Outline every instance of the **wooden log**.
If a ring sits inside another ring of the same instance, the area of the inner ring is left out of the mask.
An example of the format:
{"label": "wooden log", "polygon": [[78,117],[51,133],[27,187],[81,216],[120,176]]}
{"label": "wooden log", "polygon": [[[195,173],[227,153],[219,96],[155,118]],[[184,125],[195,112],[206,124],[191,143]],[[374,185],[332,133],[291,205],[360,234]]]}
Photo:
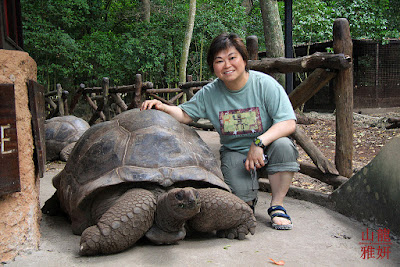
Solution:
{"label": "wooden log", "polygon": [[[109,93],[128,93],[134,91],[135,91],[135,85],[125,85],[121,86],[111,87],[109,89]],[[103,89],[101,88],[103,87],[93,87],[89,88],[85,88],[85,93],[92,93],[101,94]],[[151,82],[143,82],[142,89],[148,89],[153,88],[153,83]]]}
{"label": "wooden log", "polygon": [[119,107],[124,111],[128,110],[128,107],[120,96],[120,93],[116,93],[118,94],[110,94],[113,100],[118,106]]}
{"label": "wooden log", "polygon": [[68,98],[67,97],[63,97],[64,114],[66,116],[70,115],[69,114],[68,102]]}
{"label": "wooden log", "polygon": [[[93,125],[98,118],[99,118],[101,113],[104,108],[104,104],[101,100],[99,104],[99,105],[96,110],[93,114],[91,118],[88,123],[90,124],[88,125]],[[105,119],[106,121],[106,116]]]}
{"label": "wooden log", "polygon": [[84,91],[85,87],[86,86],[82,83],[81,83],[79,88],[77,90],[73,98],[72,99],[69,109],[71,114],[72,114],[76,106],[79,101],[79,99],[82,95]]}
{"label": "wooden log", "polygon": [[56,86],[57,90],[57,95],[58,107],[60,115],[60,116],[64,116],[64,104],[62,96],[62,89],[61,84],[57,84]]}
{"label": "wooden log", "polygon": [[49,110],[49,114],[46,117],[46,119],[50,119],[50,118],[54,117],[54,116],[58,111],[58,107],[51,98],[47,97],[45,97],[45,103],[46,103],[50,106]]}
{"label": "wooden log", "polygon": [[249,56],[249,60],[258,60],[258,40],[257,36],[253,35],[246,37],[246,45]]}
{"label": "wooden log", "polygon": [[334,69],[340,70],[347,69],[351,67],[351,57],[344,54],[334,54],[317,52],[311,55],[298,58],[285,58],[281,57],[277,58],[264,58],[260,60],[249,60],[248,65],[249,69],[260,71],[266,73],[277,73],[306,72],[317,68]]}
{"label": "wooden log", "polygon": [[[98,108],[97,106],[88,95],[87,96],[85,93],[84,98],[92,108],[94,111],[95,112],[96,112]],[[99,116],[104,122],[106,120],[105,116],[103,112],[101,112],[100,111]]]}
{"label": "wooden log", "polygon": [[133,103],[134,107],[133,105],[134,108],[139,108],[141,105],[142,101],[141,96],[142,98],[142,87],[143,85],[142,78],[141,74],[136,74],[135,85],[135,93],[134,98],[132,103],[131,104]]}
{"label": "wooden log", "polygon": [[349,180],[347,179],[349,178],[329,173],[325,173],[321,172],[318,168],[311,164],[301,162],[300,165],[300,173],[307,175],[313,178],[315,178],[334,187],[334,189],[338,188],[339,186]]}
{"label": "wooden log", "polygon": [[55,104],[53,100],[51,98],[45,97],[45,102],[50,105],[51,109],[53,109],[53,110],[57,108],[57,104]]}
{"label": "wooden log", "polygon": [[154,86],[152,82],[143,82],[142,89],[142,91],[148,89],[154,88]]}
{"label": "wooden log", "polygon": [[56,96],[58,92],[56,89],[55,91],[51,91],[45,94],[45,97]]}
{"label": "wooden log", "polygon": [[[181,88],[186,95],[186,100],[190,100],[194,95],[193,88],[191,87],[187,88],[186,86],[185,88]],[[193,82],[193,78],[192,75],[187,75],[186,81],[189,82]],[[171,103],[173,103],[172,101]]]}
{"label": "wooden log", "polygon": [[169,100],[168,103],[172,104],[184,95],[184,92],[182,92],[178,94]]}
{"label": "wooden log", "polygon": [[165,93],[178,93],[182,92],[182,89],[178,88],[164,88],[160,89],[146,89],[145,92],[146,94],[150,94]]}
{"label": "wooden log", "polygon": [[182,89],[190,88],[195,87],[201,87],[206,85],[211,82],[209,81],[191,81],[193,82],[188,82],[181,84],[179,84],[179,88]]}
{"label": "wooden log", "polygon": [[335,77],[337,73],[328,71],[327,70],[318,68],[310,75],[298,86],[289,95],[290,100],[294,109],[298,108],[307,101],[313,96],[334,77]]}
{"label": "wooden log", "polygon": [[[349,68],[345,69],[341,69],[336,76],[334,84],[334,89],[336,109],[336,144],[335,161],[337,169],[342,176],[348,177],[352,176],[353,141],[353,68]],[[340,18],[335,20],[333,27],[333,49],[336,54],[340,54],[353,55],[353,46],[350,31],[349,22],[345,18]]]}
{"label": "wooden log", "polygon": [[[55,91],[51,91],[45,94],[45,97],[56,96],[57,96],[58,92],[56,89]],[[63,97],[68,96],[69,92],[70,91],[64,90],[62,90],[62,95]]]}
{"label": "wooden log", "polygon": [[295,132],[291,135],[310,157],[311,159],[317,167],[322,173],[328,173],[332,174],[339,175],[339,173],[334,164],[327,159],[326,158],[322,153],[315,145],[312,141],[301,128],[297,127],[296,128]]}
{"label": "wooden log", "polygon": [[[99,112],[103,110],[103,112],[107,121],[110,120],[111,117],[109,103],[108,99],[109,97],[109,79],[108,77],[104,77],[102,80],[102,84],[103,92],[102,97],[103,95],[103,100],[101,103],[102,105],[99,104],[98,110],[97,111]],[[103,108],[99,109],[101,105],[102,107]]]}
{"label": "wooden log", "polygon": [[168,101],[163,98],[159,97],[158,95],[154,94],[150,93],[152,94],[149,94],[149,96],[153,97],[153,98],[158,100],[165,104],[171,105]]}
{"label": "wooden log", "polygon": [[[127,93],[131,92],[135,90],[135,85],[123,85],[125,86],[121,86],[111,87],[109,89],[109,93]],[[89,88],[85,88],[85,93],[92,93],[101,94],[103,90],[103,88],[101,87],[93,87]]]}

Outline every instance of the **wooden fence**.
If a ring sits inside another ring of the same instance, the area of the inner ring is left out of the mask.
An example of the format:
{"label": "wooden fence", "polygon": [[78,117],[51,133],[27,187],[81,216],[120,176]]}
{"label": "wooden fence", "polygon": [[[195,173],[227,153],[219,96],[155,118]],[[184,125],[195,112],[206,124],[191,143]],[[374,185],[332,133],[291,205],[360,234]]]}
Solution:
{"label": "wooden fence", "polygon": [[[322,53],[317,52],[311,55],[298,58],[269,58],[257,59],[257,50],[258,44],[253,40],[247,44],[250,57],[248,64],[249,69],[271,74],[276,73],[307,72],[314,71],[305,80],[290,93],[289,98],[295,110],[314,95],[332,79],[334,84],[336,111],[336,144],[335,163],[328,160],[306,134],[298,127],[292,136],[310,157],[315,165],[301,163],[300,172],[337,187],[347,180],[352,175],[353,137],[353,100],[352,47],[352,43],[350,35],[349,22],[345,19],[337,19],[334,24],[333,31],[333,44],[334,54]],[[94,124],[98,119],[109,120],[111,116],[111,108],[116,114],[132,108],[139,108],[143,99],[154,98],[170,105],[181,103],[183,96],[188,100],[209,81],[194,82],[189,76],[187,83],[182,84],[177,88],[154,89],[151,82],[142,82],[141,74],[137,74],[135,84],[121,87],[109,87],[109,78],[103,78],[102,87],[87,88],[82,84],[73,97],[69,109],[71,114],[82,96],[94,112],[88,124]],[[130,103],[126,104],[127,98],[123,99],[122,95],[133,95]],[[57,90],[58,99],[63,99],[59,90]],[[59,101],[59,106],[66,101]],[[62,107],[57,107],[61,114]]]}

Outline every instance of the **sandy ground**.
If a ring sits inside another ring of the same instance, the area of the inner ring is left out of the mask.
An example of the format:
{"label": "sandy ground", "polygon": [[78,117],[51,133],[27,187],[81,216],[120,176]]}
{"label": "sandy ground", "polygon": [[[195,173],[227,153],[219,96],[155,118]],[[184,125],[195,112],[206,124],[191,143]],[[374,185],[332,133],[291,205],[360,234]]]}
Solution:
{"label": "sandy ground", "polygon": [[[378,242],[376,229],[369,229],[369,236],[373,230],[376,238],[373,243],[369,244],[371,240],[366,240],[367,226],[330,210],[312,203],[290,198],[286,199],[285,206],[293,219],[294,229],[289,231],[281,231],[273,230],[270,226],[270,219],[266,212],[270,201],[270,194],[260,191],[259,196],[260,200],[256,208],[257,227],[255,235],[249,236],[243,241],[224,239],[220,239],[211,234],[190,236],[176,245],[162,246],[155,246],[143,239],[130,249],[118,254],[105,256],[87,257],[80,257],[78,253],[80,237],[72,234],[69,223],[63,217],[52,217],[43,215],[41,226],[41,242],[39,250],[28,254],[21,255],[5,266],[166,266],[273,266],[271,259],[278,261],[283,260],[286,266],[400,266],[400,245],[392,240],[390,245]],[[40,197],[41,205],[53,194],[55,190],[51,184],[51,178],[63,168],[63,164],[57,164],[51,163],[41,181],[41,193]],[[219,144],[217,135],[213,132],[200,132],[201,135],[211,147],[213,151],[217,153]],[[369,255],[364,253],[368,245],[373,249]],[[380,253],[385,246],[390,251],[385,254]]]}

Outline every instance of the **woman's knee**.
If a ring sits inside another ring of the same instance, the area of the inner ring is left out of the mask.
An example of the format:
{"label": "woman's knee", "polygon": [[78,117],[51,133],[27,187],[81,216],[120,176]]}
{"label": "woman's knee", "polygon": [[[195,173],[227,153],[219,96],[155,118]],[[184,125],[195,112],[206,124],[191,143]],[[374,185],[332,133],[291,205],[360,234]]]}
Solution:
{"label": "woman's knee", "polygon": [[268,148],[267,153],[270,159],[274,159],[283,162],[292,161],[296,161],[298,157],[298,152],[296,147],[291,139],[287,137],[283,137],[276,140],[273,143],[272,142]]}

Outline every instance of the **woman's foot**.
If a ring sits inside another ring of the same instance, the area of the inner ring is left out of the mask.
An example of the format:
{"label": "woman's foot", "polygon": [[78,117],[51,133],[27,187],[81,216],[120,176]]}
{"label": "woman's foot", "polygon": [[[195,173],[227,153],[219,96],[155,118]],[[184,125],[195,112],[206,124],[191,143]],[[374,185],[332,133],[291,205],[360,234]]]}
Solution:
{"label": "woman's foot", "polygon": [[268,210],[268,214],[270,215],[271,219],[272,228],[276,229],[277,230],[290,230],[293,228],[293,224],[290,217],[282,206],[278,205],[274,205],[276,206],[271,206]]}

